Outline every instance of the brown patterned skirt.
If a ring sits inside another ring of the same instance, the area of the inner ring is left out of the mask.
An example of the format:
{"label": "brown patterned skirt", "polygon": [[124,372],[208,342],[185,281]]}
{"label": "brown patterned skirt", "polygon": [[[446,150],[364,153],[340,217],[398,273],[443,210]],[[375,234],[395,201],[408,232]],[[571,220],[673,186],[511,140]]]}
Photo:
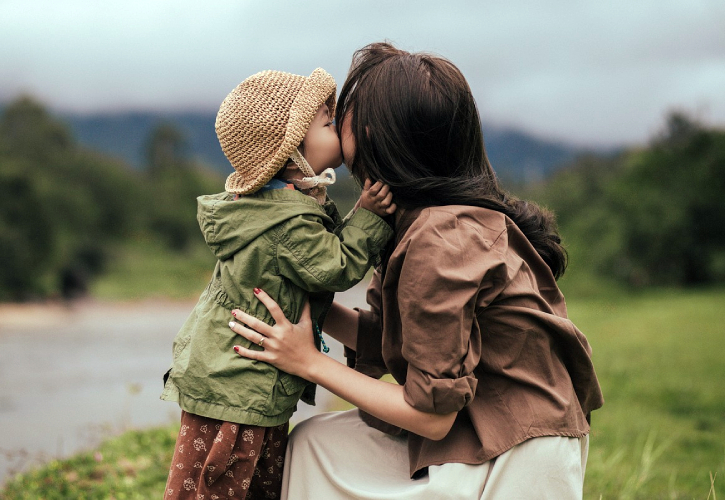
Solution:
{"label": "brown patterned skirt", "polygon": [[226,422],[192,414],[182,411],[180,431],[177,440],[165,492],[164,499],[195,500],[210,500],[233,499],[241,500],[276,499],[280,496],[281,483],[288,433],[288,423],[273,427],[260,427]]}

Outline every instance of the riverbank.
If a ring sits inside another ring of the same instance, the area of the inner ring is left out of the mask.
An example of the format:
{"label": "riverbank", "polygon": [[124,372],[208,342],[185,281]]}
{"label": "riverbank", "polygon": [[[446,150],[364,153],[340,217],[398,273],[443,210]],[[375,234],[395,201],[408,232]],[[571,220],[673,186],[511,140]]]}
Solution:
{"label": "riverbank", "polygon": [[92,300],[68,303],[6,304],[0,306],[0,457],[0,481],[9,474],[54,458],[64,458],[82,449],[97,446],[100,440],[132,428],[166,424],[178,417],[178,409],[157,399],[161,389],[161,377],[169,364],[171,339],[193,307],[193,301],[149,301],[114,303]]}
{"label": "riverbank", "polygon": [[[172,340],[194,306],[196,299],[176,300],[150,298],[138,301],[111,301],[88,299],[65,303],[59,302],[15,304],[0,304],[0,484],[10,475],[53,460],[64,459],[78,452],[96,447],[103,440],[128,430],[162,426],[178,421],[179,411],[177,405],[159,400],[163,374],[170,364]],[[329,408],[333,396],[321,389],[318,393],[318,406],[300,405],[293,419],[299,420]],[[337,295],[338,300],[352,307],[364,305],[365,284],[361,283],[349,291]],[[342,348],[336,342],[329,342],[332,357],[343,360]]]}
{"label": "riverbank", "polygon": [[86,298],[69,301],[57,301],[14,303],[0,303],[0,334],[4,331],[15,328],[40,328],[43,321],[48,320],[53,322],[68,323],[81,316],[86,320],[101,320],[106,317],[121,314],[144,314],[170,308],[182,312],[190,310],[195,303],[195,299],[180,299],[176,300],[155,298],[137,300],[114,301]]}

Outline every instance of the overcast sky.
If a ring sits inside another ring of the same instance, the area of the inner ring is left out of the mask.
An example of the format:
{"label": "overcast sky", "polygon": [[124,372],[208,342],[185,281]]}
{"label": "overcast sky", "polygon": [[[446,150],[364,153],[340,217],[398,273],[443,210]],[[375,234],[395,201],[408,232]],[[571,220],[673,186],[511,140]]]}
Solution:
{"label": "overcast sky", "polygon": [[320,65],[343,83],[353,51],[370,42],[389,39],[405,50],[437,52],[453,61],[464,73],[475,93],[484,122],[522,128],[539,136],[592,146],[643,142],[661,127],[668,109],[685,109],[711,124],[725,124],[725,0],[536,0],[398,1],[154,0],[0,0],[0,101],[7,101],[25,91],[56,110],[88,113],[113,110],[216,110],[227,93],[248,75],[266,68],[307,74]]}

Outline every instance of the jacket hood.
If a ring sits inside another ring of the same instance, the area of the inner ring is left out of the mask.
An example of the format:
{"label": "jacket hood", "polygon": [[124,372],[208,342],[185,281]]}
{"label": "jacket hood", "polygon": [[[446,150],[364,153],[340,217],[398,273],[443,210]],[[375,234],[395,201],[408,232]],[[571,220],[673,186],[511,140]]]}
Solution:
{"label": "jacket hood", "polygon": [[307,216],[321,217],[326,225],[333,222],[323,207],[310,197],[296,191],[285,189],[278,189],[259,192],[234,200],[232,195],[226,192],[213,195],[206,195],[198,197],[197,217],[204,239],[211,250],[218,259],[224,260],[248,245],[262,234],[294,217]]}

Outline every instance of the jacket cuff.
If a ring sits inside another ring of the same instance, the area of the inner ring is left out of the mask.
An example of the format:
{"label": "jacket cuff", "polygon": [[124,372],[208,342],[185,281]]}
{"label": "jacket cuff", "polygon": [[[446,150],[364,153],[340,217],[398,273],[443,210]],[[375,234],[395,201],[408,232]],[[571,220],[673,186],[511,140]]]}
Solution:
{"label": "jacket cuff", "polygon": [[459,411],[470,403],[474,397],[478,381],[473,374],[453,379],[449,378],[437,379],[409,364],[404,389],[404,399],[411,406],[426,413],[447,414]]}

